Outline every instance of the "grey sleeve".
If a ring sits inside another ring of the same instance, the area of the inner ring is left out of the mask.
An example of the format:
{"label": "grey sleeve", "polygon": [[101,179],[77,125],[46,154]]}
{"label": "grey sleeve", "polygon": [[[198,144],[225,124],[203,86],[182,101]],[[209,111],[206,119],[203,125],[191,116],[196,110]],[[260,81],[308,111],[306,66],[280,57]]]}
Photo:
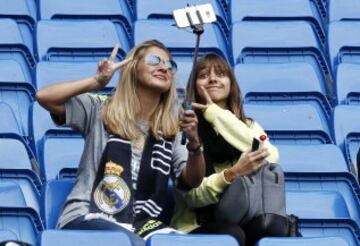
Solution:
{"label": "grey sleeve", "polygon": [[188,152],[185,146],[181,144],[181,134],[179,133],[176,137],[173,147],[173,157],[172,155],[173,163],[173,171],[176,178],[179,178],[182,172],[185,167],[187,162]]}
{"label": "grey sleeve", "polygon": [[[68,126],[76,129],[80,131],[83,135],[87,135],[90,130],[92,124],[90,119],[94,119],[93,114],[96,114],[99,109],[100,111],[100,106],[101,102],[100,98],[95,95],[89,93],[85,93],[74,97],[69,100],[69,101],[65,103],[65,123],[61,126]],[[56,124],[57,123],[55,118],[54,120]]]}

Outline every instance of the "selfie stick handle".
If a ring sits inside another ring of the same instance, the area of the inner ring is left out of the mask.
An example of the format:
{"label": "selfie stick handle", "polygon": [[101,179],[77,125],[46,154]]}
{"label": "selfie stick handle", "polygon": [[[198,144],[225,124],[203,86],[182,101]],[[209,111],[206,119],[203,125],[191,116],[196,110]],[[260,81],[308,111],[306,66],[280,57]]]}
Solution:
{"label": "selfie stick handle", "polygon": [[[195,47],[193,64],[192,69],[188,83],[188,92],[185,99],[183,103],[183,107],[185,111],[187,110],[191,110],[192,108],[193,89],[194,75],[194,71],[196,66],[199,47],[201,34],[204,32],[203,26],[203,22],[201,17],[199,11],[196,11],[198,17],[200,21],[200,24],[194,25],[193,26],[192,21],[190,16],[187,12],[187,16],[191,25],[191,27],[196,35],[196,43]],[[181,144],[185,146],[187,136],[185,132],[182,132]]]}

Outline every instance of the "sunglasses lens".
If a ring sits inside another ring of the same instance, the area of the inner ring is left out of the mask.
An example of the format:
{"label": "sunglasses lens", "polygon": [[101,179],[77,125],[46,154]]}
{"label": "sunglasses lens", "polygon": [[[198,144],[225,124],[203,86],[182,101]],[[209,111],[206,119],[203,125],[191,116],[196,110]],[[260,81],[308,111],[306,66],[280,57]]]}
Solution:
{"label": "sunglasses lens", "polygon": [[177,69],[177,65],[174,61],[170,60],[168,61],[166,61],[165,64],[166,69],[170,69],[172,73],[176,73]]}
{"label": "sunglasses lens", "polygon": [[[161,60],[161,58],[160,57],[156,55],[151,55],[151,54],[145,57],[145,62],[147,65],[151,65],[155,66],[160,64]],[[169,60],[164,62],[164,65],[166,69],[170,69],[172,73],[176,73],[177,69],[177,65],[173,60]]]}
{"label": "sunglasses lens", "polygon": [[177,71],[177,63],[176,65],[175,61],[171,60],[169,62],[171,65],[170,64],[172,73],[174,73],[174,75]]}
{"label": "sunglasses lens", "polygon": [[149,55],[145,57],[145,63],[149,65],[158,65],[161,61],[160,57],[159,57],[155,55]]}

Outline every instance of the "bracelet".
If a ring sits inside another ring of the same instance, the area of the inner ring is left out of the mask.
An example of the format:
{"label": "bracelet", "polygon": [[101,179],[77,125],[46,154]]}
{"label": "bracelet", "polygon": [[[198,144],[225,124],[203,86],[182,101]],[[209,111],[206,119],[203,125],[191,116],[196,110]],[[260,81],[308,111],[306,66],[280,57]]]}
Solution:
{"label": "bracelet", "polygon": [[104,78],[101,74],[97,73],[94,75],[94,79],[95,79],[97,83],[101,83],[101,80],[105,79]]}
{"label": "bracelet", "polygon": [[189,155],[198,155],[202,153],[203,152],[203,148],[202,144],[200,144],[195,148],[191,149],[193,148],[189,148],[189,144],[187,144],[186,147],[189,153]]}

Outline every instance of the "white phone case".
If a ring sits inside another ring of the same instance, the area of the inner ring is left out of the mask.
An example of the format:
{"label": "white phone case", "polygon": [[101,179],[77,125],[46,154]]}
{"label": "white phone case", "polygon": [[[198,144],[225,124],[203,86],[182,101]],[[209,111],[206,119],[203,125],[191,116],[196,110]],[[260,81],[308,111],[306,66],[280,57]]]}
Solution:
{"label": "white phone case", "polygon": [[201,24],[200,23],[200,21],[197,14],[196,15],[196,10],[198,10],[203,23],[211,23],[216,21],[216,17],[215,13],[211,4],[205,4],[203,5],[193,6],[187,7],[180,9],[174,10],[173,13],[174,18],[178,27],[181,28],[189,27],[191,24],[188,17],[187,16],[187,12],[190,17],[193,25]]}

